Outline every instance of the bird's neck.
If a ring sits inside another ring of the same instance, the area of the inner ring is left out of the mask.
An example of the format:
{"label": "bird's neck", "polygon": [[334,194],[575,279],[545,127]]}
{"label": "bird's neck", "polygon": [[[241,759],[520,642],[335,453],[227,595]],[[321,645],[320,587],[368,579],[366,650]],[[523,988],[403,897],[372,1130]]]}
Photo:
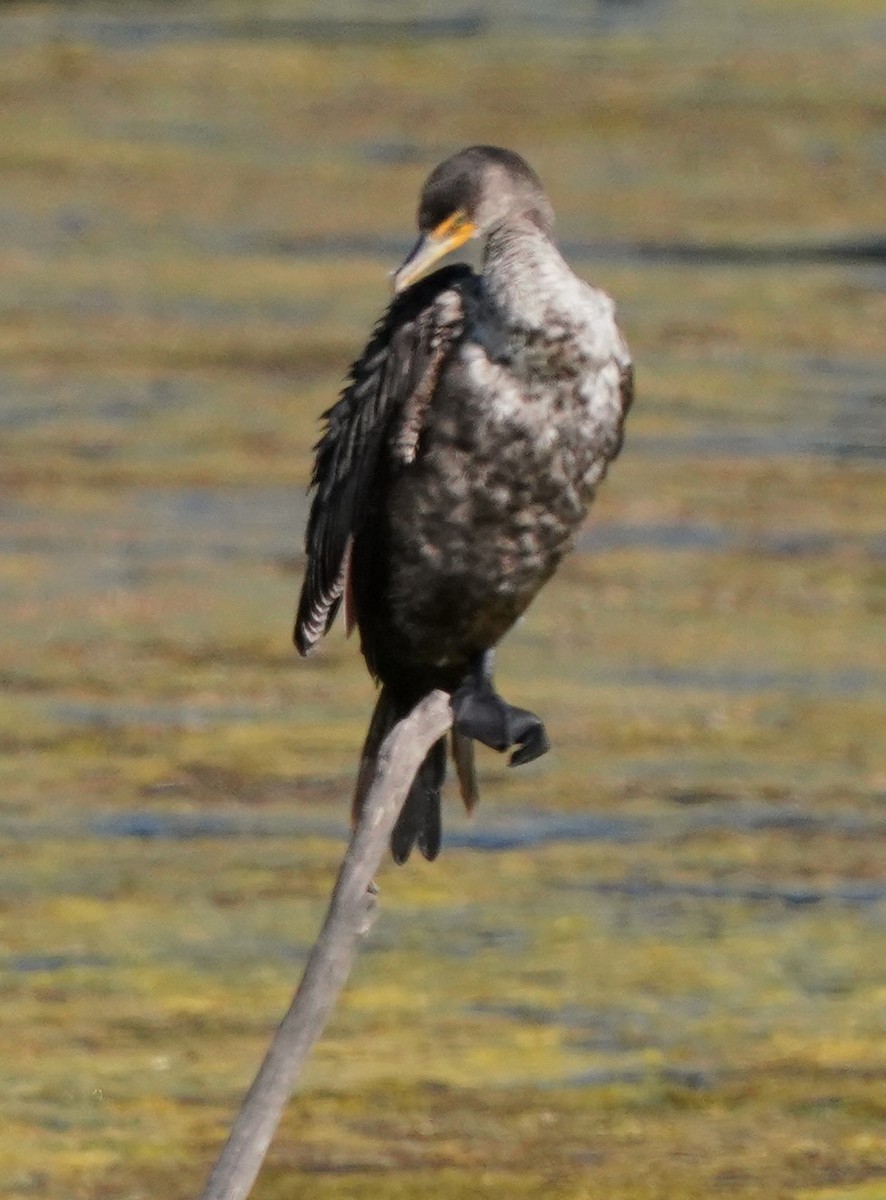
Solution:
{"label": "bird's neck", "polygon": [[506,224],[489,232],[484,254],[483,273],[488,298],[507,325],[540,330],[563,305],[575,278],[551,238],[529,220]]}

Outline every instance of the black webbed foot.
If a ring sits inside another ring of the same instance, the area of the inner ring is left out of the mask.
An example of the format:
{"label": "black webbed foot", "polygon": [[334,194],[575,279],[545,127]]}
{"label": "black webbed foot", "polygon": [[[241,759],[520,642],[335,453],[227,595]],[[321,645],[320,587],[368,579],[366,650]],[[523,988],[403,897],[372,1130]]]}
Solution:
{"label": "black webbed foot", "polygon": [[456,729],[462,734],[482,743],[499,752],[503,752],[513,746],[518,747],[511,756],[509,765],[514,766],[529,762],[545,753],[551,746],[543,723],[534,713],[507,704],[486,678],[471,678],[452,695],[452,704]]}
{"label": "black webbed foot", "polygon": [[513,767],[527,763],[543,755],[552,747],[544,725],[540,718],[530,711],[508,706],[512,739],[511,744],[519,746],[510,757],[509,765]]}
{"label": "black webbed foot", "polygon": [[499,752],[504,752],[512,743],[509,735],[508,706],[489,685],[472,679],[460,687],[452,696],[452,704],[455,728],[461,733]]}

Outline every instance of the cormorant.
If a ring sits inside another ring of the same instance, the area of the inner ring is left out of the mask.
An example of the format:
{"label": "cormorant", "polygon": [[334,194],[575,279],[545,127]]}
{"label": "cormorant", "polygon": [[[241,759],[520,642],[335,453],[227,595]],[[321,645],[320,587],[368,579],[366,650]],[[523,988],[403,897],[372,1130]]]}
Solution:
{"label": "cormorant", "polygon": [[[501,751],[516,746],[510,765],[531,761],[550,747],[539,717],[506,703],[493,688],[493,649],[555,570],[587,512],[597,487],[622,445],[623,423],[632,399],[632,363],[609,296],[574,276],[555,243],[553,210],[534,171],[515,152],[492,146],[472,146],[438,164],[423,186],[418,212],[419,240],[393,278],[395,296],[349,376],[339,401],[327,411],[312,476],[314,495],[306,533],[307,563],[293,639],[305,656],[330,627],[342,603],[348,630],[357,626],[367,667],[382,686],[364,745],[354,801],[358,813],[371,782],[377,748],[393,724],[434,687],[451,693],[454,717],[451,747],[464,802],[470,810],[477,800],[473,739]],[[441,840],[440,791],[446,767],[446,742],[435,744],[414,780],[392,838],[392,856],[402,863],[415,843],[429,860],[437,855]],[[481,275],[460,264],[424,273],[443,256],[478,237],[486,237]]]}

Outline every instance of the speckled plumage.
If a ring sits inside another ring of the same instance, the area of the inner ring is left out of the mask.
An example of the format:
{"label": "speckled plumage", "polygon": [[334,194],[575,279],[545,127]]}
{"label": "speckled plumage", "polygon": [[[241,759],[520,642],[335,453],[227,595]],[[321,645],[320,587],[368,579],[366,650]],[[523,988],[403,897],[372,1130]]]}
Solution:
{"label": "speckled plumage", "polygon": [[[471,204],[490,206],[483,270],[481,277],[462,266],[439,270],[394,298],[337,404],[327,414],[327,428],[319,444],[313,483],[316,489],[307,534],[308,565],[296,626],[296,643],[305,654],[328,627],[343,597],[358,627],[368,667],[383,684],[384,719],[366,741],[358,803],[382,733],[426,691],[437,686],[454,691],[521,615],[566,552],[608,467],[621,447],[623,424],[633,391],[630,359],[609,297],[575,277],[555,247],[549,205],[528,168],[508,152],[471,148]],[[446,177],[435,190],[432,175],[423,198],[431,226],[447,217]],[[439,843],[439,819],[423,845],[421,812],[407,832],[431,858]],[[443,768],[437,751],[430,775],[412,791],[438,792]],[[460,745],[459,777],[470,800],[470,742]],[[452,206],[459,207],[466,184],[455,182]],[[509,184],[517,199],[503,204],[498,193]]]}

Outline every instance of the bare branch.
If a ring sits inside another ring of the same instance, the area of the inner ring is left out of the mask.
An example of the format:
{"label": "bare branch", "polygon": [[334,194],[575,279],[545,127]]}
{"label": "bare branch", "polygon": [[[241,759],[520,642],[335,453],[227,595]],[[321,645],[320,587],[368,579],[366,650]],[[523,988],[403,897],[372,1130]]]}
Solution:
{"label": "bare branch", "polygon": [[372,881],[379,868],[393,828],[415,774],[432,745],[449,729],[452,720],[448,694],[436,690],[424,699],[387,735],[379,751],[375,778],[345,855],[324,924],[311,952],[294,999],[273,1038],[264,1061],[234,1121],[227,1141],[199,1200],[245,1200],[251,1190],[298,1075],[324,1027],[350,971],[360,935],[369,927],[367,922],[374,900]]}

